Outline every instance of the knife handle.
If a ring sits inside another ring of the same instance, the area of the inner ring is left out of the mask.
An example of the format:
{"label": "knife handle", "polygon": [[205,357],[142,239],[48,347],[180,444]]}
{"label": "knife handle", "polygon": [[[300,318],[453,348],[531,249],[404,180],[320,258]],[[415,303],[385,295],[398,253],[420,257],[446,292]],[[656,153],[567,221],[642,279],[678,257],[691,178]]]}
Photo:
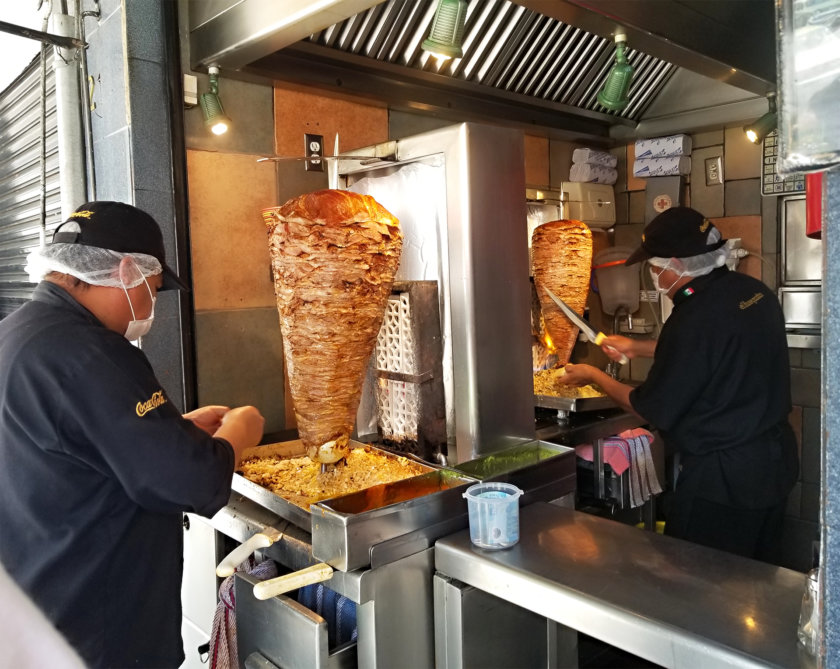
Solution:
{"label": "knife handle", "polygon": [[[594,343],[600,347],[606,338],[603,332],[598,332]],[[621,356],[618,362],[623,365],[627,364],[629,360],[625,354],[621,353]],[[618,352],[614,347],[608,347],[612,350]]]}

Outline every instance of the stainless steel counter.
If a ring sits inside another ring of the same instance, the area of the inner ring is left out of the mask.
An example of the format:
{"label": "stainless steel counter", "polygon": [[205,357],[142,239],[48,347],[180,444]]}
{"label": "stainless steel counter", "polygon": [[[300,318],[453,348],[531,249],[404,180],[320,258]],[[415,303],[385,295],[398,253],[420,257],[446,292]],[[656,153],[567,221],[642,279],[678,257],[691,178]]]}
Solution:
{"label": "stainless steel counter", "polygon": [[[473,547],[466,530],[436,541],[435,564],[439,576],[454,579],[551,620],[574,629],[664,667],[811,667],[816,665],[797,645],[796,628],[806,578],[805,574],[743,558],[551,504],[537,503],[520,509],[520,542],[509,550],[487,551]],[[435,619],[458,615],[458,604],[436,594]]]}

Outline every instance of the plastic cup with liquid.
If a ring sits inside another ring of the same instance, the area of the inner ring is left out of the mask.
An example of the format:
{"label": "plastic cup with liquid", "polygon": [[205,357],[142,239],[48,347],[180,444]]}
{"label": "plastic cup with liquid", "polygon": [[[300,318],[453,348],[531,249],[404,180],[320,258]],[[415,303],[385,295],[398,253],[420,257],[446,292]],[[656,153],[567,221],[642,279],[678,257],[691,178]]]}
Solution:
{"label": "plastic cup with liquid", "polygon": [[498,482],[482,482],[469,487],[463,494],[468,503],[469,525],[471,542],[478,547],[491,550],[509,548],[519,541],[519,499],[524,492],[513,484]]}

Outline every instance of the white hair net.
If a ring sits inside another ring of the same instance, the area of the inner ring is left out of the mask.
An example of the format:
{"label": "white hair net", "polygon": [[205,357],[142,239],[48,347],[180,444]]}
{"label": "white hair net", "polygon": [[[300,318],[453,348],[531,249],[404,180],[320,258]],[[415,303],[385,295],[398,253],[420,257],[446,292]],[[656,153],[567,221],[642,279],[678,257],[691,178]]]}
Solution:
{"label": "white hair net", "polygon": [[[143,282],[145,278],[161,273],[162,269],[161,263],[153,256],[140,253],[125,253],[81,244],[63,243],[56,243],[48,246],[42,246],[28,254],[26,268],[31,282],[36,283],[40,281],[51,272],[58,272],[71,275],[87,283],[98,286],[132,288]],[[121,280],[119,270],[120,261],[125,257],[131,257],[138,271],[130,282],[125,283]]]}
{"label": "white hair net", "polygon": [[692,256],[676,258],[670,258],[652,257],[647,260],[651,265],[661,268],[669,267],[674,270],[680,272],[685,276],[696,277],[707,274],[718,267],[722,267],[725,263],[729,254],[729,248],[725,245],[717,249],[703,254]]}

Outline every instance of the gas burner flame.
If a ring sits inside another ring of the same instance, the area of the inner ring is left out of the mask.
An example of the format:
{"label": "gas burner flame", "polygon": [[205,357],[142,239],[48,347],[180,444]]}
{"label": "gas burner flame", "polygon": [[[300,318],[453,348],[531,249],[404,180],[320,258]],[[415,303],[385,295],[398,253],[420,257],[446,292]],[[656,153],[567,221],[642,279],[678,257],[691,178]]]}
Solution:
{"label": "gas burner flame", "polygon": [[547,350],[550,355],[556,352],[556,349],[550,336],[546,331],[543,338],[543,343]]}

